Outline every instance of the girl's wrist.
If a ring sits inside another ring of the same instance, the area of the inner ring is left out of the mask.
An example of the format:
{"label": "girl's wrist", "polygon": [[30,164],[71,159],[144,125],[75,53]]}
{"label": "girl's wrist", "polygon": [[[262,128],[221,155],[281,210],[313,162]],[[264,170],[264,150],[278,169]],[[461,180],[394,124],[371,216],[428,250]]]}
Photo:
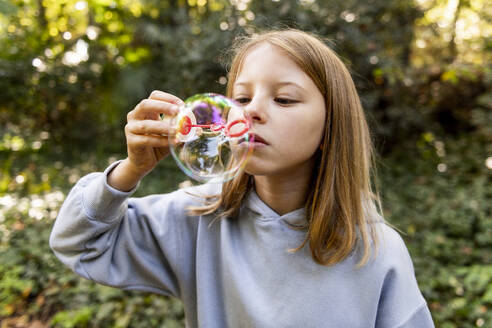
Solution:
{"label": "girl's wrist", "polygon": [[138,183],[146,174],[137,170],[131,163],[127,157],[126,159],[119,163],[109,174],[107,180],[108,184],[112,187],[118,190],[126,192],[134,188]]}

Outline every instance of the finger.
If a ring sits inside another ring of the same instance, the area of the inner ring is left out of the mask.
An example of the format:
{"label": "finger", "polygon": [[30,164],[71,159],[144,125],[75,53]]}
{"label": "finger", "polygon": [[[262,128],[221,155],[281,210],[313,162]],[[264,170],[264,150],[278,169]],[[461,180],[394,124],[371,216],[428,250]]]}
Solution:
{"label": "finger", "polygon": [[128,113],[127,120],[138,119],[151,119],[156,120],[160,118],[160,114],[175,115],[179,112],[179,107],[175,104],[159,100],[149,99],[143,99],[135,108],[135,109]]}
{"label": "finger", "polygon": [[125,126],[125,130],[130,133],[137,135],[155,134],[156,135],[166,135],[174,133],[174,129],[167,123],[162,121],[146,120],[132,120]]}
{"label": "finger", "polygon": [[127,139],[127,143],[130,148],[143,147],[151,147],[155,148],[168,147],[169,143],[167,136],[145,135],[139,135],[129,134]]}
{"label": "finger", "polygon": [[155,90],[150,94],[149,99],[152,99],[166,101],[171,102],[177,105],[182,105],[184,102],[179,98],[173,95],[162,91],[156,90]]}

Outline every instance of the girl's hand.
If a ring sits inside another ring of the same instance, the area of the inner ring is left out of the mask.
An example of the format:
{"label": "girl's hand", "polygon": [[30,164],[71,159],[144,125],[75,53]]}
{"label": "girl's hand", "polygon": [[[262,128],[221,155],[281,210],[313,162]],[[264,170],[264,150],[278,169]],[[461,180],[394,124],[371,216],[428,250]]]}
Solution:
{"label": "girl's hand", "polygon": [[177,114],[179,106],[184,102],[176,96],[160,91],[153,91],[148,98],[143,100],[131,111],[127,114],[127,123],[125,127],[125,132],[127,143],[128,158],[126,159],[111,172],[108,178],[108,183],[119,190],[129,190],[138,183],[138,181],[151,171],[158,163],[161,160],[169,154],[168,135],[174,133],[169,123],[160,119],[160,114],[167,116],[173,116]]}

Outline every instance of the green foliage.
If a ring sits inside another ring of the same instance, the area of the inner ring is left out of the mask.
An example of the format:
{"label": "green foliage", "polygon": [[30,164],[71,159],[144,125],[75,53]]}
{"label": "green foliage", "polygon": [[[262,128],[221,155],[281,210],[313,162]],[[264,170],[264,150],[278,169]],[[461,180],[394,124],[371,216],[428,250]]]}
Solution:
{"label": "green foliage", "polygon": [[55,315],[51,321],[51,324],[60,326],[65,328],[82,327],[88,327],[89,323],[94,311],[92,307],[87,306],[73,311],[63,311],[59,312]]}
{"label": "green foliage", "polygon": [[[492,288],[492,239],[490,235],[492,228],[492,172],[485,164],[485,155],[490,144],[468,136],[438,138],[431,134],[421,136],[416,148],[410,148],[394,153],[386,161],[382,172],[384,201],[387,219],[401,229],[412,256],[420,287],[430,307],[437,326],[448,327],[476,327],[481,322],[491,323],[492,317],[490,313]],[[409,153],[418,154],[419,160],[408,161]]]}
{"label": "green foliage", "polygon": [[2,275],[2,279],[0,282],[0,294],[2,301],[2,307],[0,310],[0,316],[6,316],[10,315],[14,312],[17,301],[18,295],[24,295],[29,294],[32,289],[33,283],[32,281],[22,279],[21,275],[24,268],[21,266],[16,266],[10,267],[2,265],[0,269],[0,274]]}

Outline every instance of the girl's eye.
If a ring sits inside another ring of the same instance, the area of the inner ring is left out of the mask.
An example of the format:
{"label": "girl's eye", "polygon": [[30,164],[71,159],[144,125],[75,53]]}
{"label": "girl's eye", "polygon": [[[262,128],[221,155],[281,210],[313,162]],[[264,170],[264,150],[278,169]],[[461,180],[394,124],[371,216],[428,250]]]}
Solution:
{"label": "girl's eye", "polygon": [[250,99],[245,97],[242,97],[234,99],[240,104],[244,104],[250,101]]}
{"label": "girl's eye", "polygon": [[287,105],[296,103],[298,101],[294,100],[285,98],[280,98],[278,97],[274,99],[276,102],[282,105]]}

